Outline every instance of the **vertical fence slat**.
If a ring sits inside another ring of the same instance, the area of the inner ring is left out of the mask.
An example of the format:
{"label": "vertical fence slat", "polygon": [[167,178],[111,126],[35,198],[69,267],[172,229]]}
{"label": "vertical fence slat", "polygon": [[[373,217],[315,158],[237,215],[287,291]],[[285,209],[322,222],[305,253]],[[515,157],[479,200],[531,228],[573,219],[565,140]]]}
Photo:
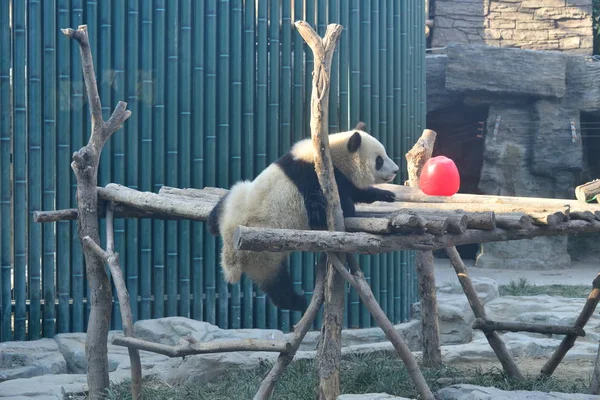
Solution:
{"label": "vertical fence slat", "polygon": [[[127,7],[127,16],[126,35],[127,39],[126,66],[125,70],[127,107],[132,112],[132,116],[128,119],[122,132],[116,134],[124,137],[126,141],[126,149],[124,157],[126,168],[126,186],[140,190],[139,180],[140,172],[139,151],[141,147],[139,140],[139,131],[140,111],[139,102],[140,96],[139,51],[138,47],[140,43],[140,16],[138,0],[129,0]],[[125,258],[126,272],[126,282],[130,298],[130,304],[133,322],[137,321],[139,317],[139,304],[138,300],[140,281],[140,245],[139,237],[140,233],[138,229],[140,222],[135,219],[127,219],[125,222],[126,236],[124,240],[128,252],[120,257]]]}
{"label": "vertical fence slat", "polygon": [[[179,12],[180,24],[180,38],[179,53],[180,75],[179,85],[180,101],[179,122],[180,126],[179,163],[179,187],[190,187],[191,183],[191,150],[191,131],[192,127],[191,114],[191,53],[192,25],[192,5],[190,0],[182,0]],[[179,270],[179,287],[180,301],[178,316],[191,317],[190,302],[191,288],[190,273],[191,259],[190,255],[191,251],[191,225],[190,221],[179,221],[179,255],[180,259]]]}
{"label": "vertical fence slat", "polygon": [[[127,43],[125,26],[128,16],[128,9],[125,1],[115,1],[112,7],[112,38],[109,44],[112,51],[112,76],[107,77],[112,94],[112,98],[107,98],[108,104],[108,118],[118,101],[127,101],[126,62],[125,50]],[[126,130],[121,130],[111,137],[112,147],[112,167],[110,181],[122,184],[127,184],[127,165],[133,161],[126,152],[127,134],[131,128],[131,124],[126,124]],[[119,218],[114,220],[115,251],[120,254],[120,265],[124,276],[129,277],[128,255],[134,248],[129,249],[127,245],[127,238],[131,233],[126,232],[126,219]],[[122,321],[117,290],[113,287],[113,329],[122,329]]]}
{"label": "vertical fence slat", "polygon": [[[360,18],[360,0],[351,0],[349,22],[349,42],[353,44],[349,50],[349,70],[350,68],[348,101],[350,106],[349,117],[349,129],[355,127],[357,123],[364,118],[360,112],[360,100],[361,96],[360,77],[360,73],[361,67],[360,62],[361,52],[361,46],[355,44],[360,43],[360,35],[362,28]],[[349,297],[349,304],[348,327],[357,329],[360,325],[360,303],[358,293],[354,290],[350,290]],[[359,261],[362,263],[364,257],[359,257]]]}
{"label": "vertical fence slat", "polygon": [[[87,104],[85,96],[80,54],[78,47],[69,42],[67,38],[62,38],[70,50],[70,57],[71,73],[70,77],[71,89],[70,97],[71,107],[71,130],[69,156],[70,160],[72,153],[83,147],[83,133],[89,128],[85,122]],[[74,220],[70,223],[71,255],[71,287],[73,302],[71,317],[72,331],[82,333],[85,329],[85,305],[84,298],[86,291],[87,283],[85,279],[85,265],[77,230],[77,224]],[[71,0],[71,21],[69,26],[79,26],[83,21],[83,0]],[[76,207],[76,179],[70,168],[69,160],[70,192],[70,201],[71,207]],[[95,36],[90,38],[93,43],[97,42],[97,37]]]}
{"label": "vertical fence slat", "polygon": [[[256,131],[255,174],[257,174],[266,167],[267,147],[266,138],[268,110],[268,94],[267,90],[268,72],[268,50],[267,46],[268,36],[267,26],[268,6],[267,0],[258,0],[257,15],[257,41],[258,45],[257,49],[256,96],[257,100],[256,109]],[[267,301],[264,292],[258,290],[255,300],[255,323],[257,328],[267,328]]]}
{"label": "vertical fence slat", "polygon": [[[361,56],[360,61],[360,111],[363,119],[372,132],[375,123],[372,117],[371,103],[372,101],[372,89],[371,80],[372,76],[371,69],[371,57],[368,53]],[[368,52],[372,45],[371,18],[371,2],[360,1],[360,24],[361,28],[360,37],[361,48]],[[365,275],[366,280],[370,285],[372,272],[371,263],[371,256],[360,256],[361,262],[360,264]],[[360,326],[364,328],[370,326],[371,315],[361,302],[360,311]]]}
{"label": "vertical fence slat", "polygon": [[[153,152],[154,156],[152,160],[153,170],[153,185],[155,193],[166,183],[165,140],[166,133],[165,116],[165,103],[166,69],[165,65],[167,58],[164,35],[166,27],[165,21],[166,17],[165,0],[156,0],[154,4],[153,37],[151,44],[154,50],[154,80],[153,84],[154,92],[152,113],[154,118],[153,129]],[[154,220],[152,251],[154,274],[154,309],[153,318],[160,318],[165,316],[165,264],[166,258],[165,235],[166,223],[161,220]]]}
{"label": "vertical fence slat", "polygon": [[[255,108],[255,80],[256,76],[255,71],[256,62],[255,31],[255,6],[254,2],[244,1],[243,30],[243,101],[243,124],[241,133],[242,137],[243,149],[242,153],[244,166],[242,176],[243,179],[251,180],[254,176],[254,160],[255,146],[254,148],[255,120],[254,116]],[[241,283],[243,287],[244,302],[243,315],[244,313],[243,328],[249,328],[254,327],[254,289],[252,281],[243,274]]]}
{"label": "vertical fence slat", "polygon": [[[178,146],[180,139],[179,121],[180,117],[178,110],[178,81],[179,77],[178,70],[178,50],[179,28],[178,1],[167,1],[166,20],[167,62],[166,75],[170,83],[166,87],[166,96],[165,109],[166,119],[165,132],[170,131],[176,133],[165,135],[166,159],[166,185],[173,186],[178,186]],[[178,311],[178,268],[180,267],[178,249],[178,221],[166,221],[166,249],[167,255],[166,259],[167,299],[167,316],[176,316]]]}
{"label": "vertical fence slat", "polygon": [[12,43],[9,14],[10,0],[1,0],[0,5],[0,54],[4,55],[0,60],[0,218],[3,227],[7,227],[0,232],[0,317],[0,341],[7,341],[12,340],[11,318],[12,314],[11,293],[12,280],[11,276],[13,264],[11,246],[11,233],[13,229],[11,211],[11,182],[12,178],[11,155],[11,131],[13,107],[13,101],[11,97],[11,85],[10,74],[12,55],[11,49]]}
{"label": "vertical fence slat", "polygon": [[[281,75],[279,85],[281,89],[280,115],[281,129],[279,154],[282,155],[290,149],[292,137],[292,97],[292,31],[291,8],[290,2],[283,2],[281,6]],[[290,312],[287,310],[281,313],[280,327],[284,331],[289,331],[299,318],[301,313],[296,311]],[[297,279],[297,272],[298,266],[295,259],[292,256],[289,263],[290,273],[295,291],[301,293],[301,278]]]}
{"label": "vertical fence slat", "polygon": [[[279,95],[280,67],[279,14],[279,0],[269,0],[268,55],[269,62],[268,67],[269,74],[268,83],[268,115],[268,128],[269,136],[267,142],[267,163],[271,163],[279,156],[280,128],[279,103],[280,99]],[[279,314],[289,314],[289,311],[281,311],[270,301],[268,301],[268,307],[267,326],[272,329],[279,329]]]}
{"label": "vertical fence slat", "polygon": [[[56,209],[56,183],[57,171],[56,122],[57,118],[56,111],[57,88],[56,83],[56,1],[43,1],[43,72],[45,76],[42,80],[43,86],[43,134],[42,138],[43,150],[42,169],[43,181],[42,208],[48,210]],[[43,279],[42,286],[44,303],[43,316],[43,337],[53,337],[56,332],[55,315],[55,302],[56,284],[55,280],[56,262],[56,223],[42,225],[43,235],[43,252],[42,273]]]}
{"label": "vertical fence slat", "polygon": [[[207,100],[205,104],[205,154],[204,158],[205,162],[205,186],[215,186],[217,181],[216,166],[216,156],[217,112],[215,103],[217,95],[217,62],[218,58],[216,37],[218,33],[217,20],[217,2],[213,0],[206,0],[205,24],[206,28],[205,36],[206,40],[206,87],[205,96]],[[205,321],[213,324],[217,322],[217,309],[216,290],[217,280],[222,278],[217,272],[219,268],[216,255],[217,248],[215,239],[205,228],[204,237],[205,242],[204,249],[205,287],[206,299],[205,314]]]}
{"label": "vertical fence slat", "polygon": [[[229,139],[230,130],[229,123],[229,103],[231,94],[230,67],[230,5],[229,1],[219,1],[219,7],[217,13],[218,44],[217,51],[217,94],[217,116],[218,126],[217,147],[222,156],[218,158],[216,167],[218,172],[217,181],[217,185],[221,187],[229,183],[229,173],[231,158]],[[218,325],[223,328],[229,328],[229,285],[221,276],[217,275],[219,303]],[[219,237],[217,241],[220,249],[221,238]]]}
{"label": "vertical fence slat", "polygon": [[[154,161],[153,152],[153,106],[155,97],[153,91],[155,77],[153,71],[154,43],[152,39],[153,35],[153,8],[144,3],[141,9],[141,28],[140,49],[141,66],[139,78],[140,96],[139,102],[140,106],[140,131],[141,141],[139,145],[140,153],[140,190],[151,191],[153,187],[153,166]],[[150,219],[143,219],[139,222],[141,231],[140,244],[140,292],[141,296],[140,319],[150,319],[152,315],[152,280],[154,268],[153,239],[156,227]]]}
{"label": "vertical fence slat", "polygon": [[[236,182],[240,180],[242,176],[242,121],[243,117],[242,112],[242,65],[240,61],[243,55],[242,48],[243,32],[242,34],[243,18],[243,0],[232,0],[231,5],[231,45],[229,61],[231,68],[231,103],[230,107],[231,111],[230,118],[230,152],[231,156],[229,177],[231,182]],[[230,327],[234,329],[242,328],[242,283],[241,281],[231,286]],[[243,302],[247,301],[244,297]]]}
{"label": "vertical fence slat", "polygon": [[13,2],[13,27],[14,31],[13,54],[13,92],[14,122],[13,132],[21,133],[13,136],[13,167],[14,171],[13,180],[13,212],[14,278],[14,299],[15,303],[14,320],[14,340],[26,340],[26,280],[27,246],[27,144],[28,137],[27,124],[27,107],[25,67],[26,63],[26,23],[25,2]]}
{"label": "vertical fence slat", "polygon": [[[63,35],[59,32],[52,32],[56,39],[57,85],[57,104],[56,127],[58,126],[56,154],[56,209],[70,208],[71,152],[69,129],[72,109],[71,100],[71,72],[70,59],[63,56],[70,53],[70,42],[66,40],[61,40]],[[57,333],[65,333],[71,331],[69,300],[71,296],[71,288],[70,284],[71,272],[70,254],[71,250],[70,239],[70,221],[58,221],[56,225],[56,264],[58,308],[57,315]],[[69,4],[68,0],[57,0],[57,23],[56,30],[70,25]]]}
{"label": "vertical fence slat", "polygon": [[[293,52],[293,58],[292,62],[293,72],[291,94],[292,119],[291,142],[296,142],[304,137],[303,133],[304,109],[303,84],[304,70],[303,72],[304,41],[295,29],[290,28]],[[307,253],[296,252],[291,255],[291,270],[294,283],[294,288],[299,294],[303,291],[308,304],[312,293],[312,287],[308,288],[303,278],[305,264],[303,262],[303,254]],[[294,21],[302,18],[302,12],[303,6],[302,1],[294,1],[293,18]],[[293,313],[294,323],[298,321],[301,316],[299,312]]]}
{"label": "vertical fence slat", "polygon": [[[193,13],[194,17],[191,22],[193,27],[192,37],[193,47],[192,105],[193,109],[192,117],[194,132],[198,132],[195,128],[205,126],[204,117],[204,65],[204,29],[203,22],[205,17],[204,10],[204,3],[195,1],[193,5]],[[194,319],[203,320],[204,316],[204,277],[203,273],[204,267],[203,255],[204,251],[204,223],[198,222],[192,222],[193,239],[192,248],[193,261],[192,280],[193,299],[192,314]],[[204,139],[202,134],[193,134],[192,139],[192,185],[196,188],[202,188],[204,181]]]}
{"label": "vertical fence slat", "polygon": [[41,300],[41,275],[43,251],[44,244],[42,240],[42,226],[33,222],[32,217],[33,211],[42,208],[42,129],[43,125],[42,116],[42,55],[43,51],[42,32],[41,5],[39,1],[27,1],[27,125],[28,136],[27,153],[27,218],[25,222],[28,226],[27,253],[28,285],[27,290],[29,302],[28,313],[28,339],[35,340],[40,338]]}

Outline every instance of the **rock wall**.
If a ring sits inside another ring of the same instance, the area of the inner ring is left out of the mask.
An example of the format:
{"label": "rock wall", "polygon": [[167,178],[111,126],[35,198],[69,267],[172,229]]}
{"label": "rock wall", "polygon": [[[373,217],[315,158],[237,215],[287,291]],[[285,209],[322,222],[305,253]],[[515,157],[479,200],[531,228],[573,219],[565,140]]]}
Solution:
{"label": "rock wall", "polygon": [[588,54],[592,54],[593,48],[592,15],[592,0],[436,0],[432,3],[431,12],[434,22],[432,33],[432,47],[441,47],[451,42],[477,44],[485,44],[501,47],[514,47],[538,50],[555,50]]}
{"label": "rock wall", "polygon": [[[533,197],[574,198],[574,187],[587,181],[583,143],[580,136],[573,142],[571,134],[571,123],[575,126],[576,134],[581,135],[580,113],[600,115],[600,81],[596,78],[600,72],[600,63],[584,55],[545,51],[537,51],[479,45],[448,44],[446,55],[427,56],[427,100],[429,112],[454,107],[458,104],[488,106],[488,112],[485,127],[483,161],[478,188],[483,194]],[[569,249],[581,248],[573,242],[579,239],[562,237],[483,244],[475,265],[491,268],[516,269],[556,269],[570,267]]]}

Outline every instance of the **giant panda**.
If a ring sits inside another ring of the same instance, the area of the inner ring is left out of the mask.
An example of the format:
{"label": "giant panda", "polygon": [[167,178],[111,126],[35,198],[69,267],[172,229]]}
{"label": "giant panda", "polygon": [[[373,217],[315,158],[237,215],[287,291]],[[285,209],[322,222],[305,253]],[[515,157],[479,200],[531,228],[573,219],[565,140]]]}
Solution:
{"label": "giant panda", "polygon": [[[318,230],[327,229],[326,212],[327,203],[319,184],[314,165],[314,146],[310,138],[295,143],[289,152],[271,164],[252,181],[242,181],[233,185],[228,193],[217,204],[208,217],[209,231],[216,236],[221,235],[223,243],[221,255],[221,262],[224,278],[228,283],[237,283],[244,272],[264,292],[276,306],[282,309],[304,311],[307,306],[305,298],[294,291],[293,284],[286,263],[289,253],[241,251],[234,248],[233,236],[236,226],[261,227],[304,230],[309,229]],[[355,203],[371,203],[376,201],[393,202],[396,198],[393,192],[372,187],[373,184],[391,182],[395,177],[399,168],[388,156],[383,145],[375,138],[367,133],[365,124],[361,121],[353,130],[329,135],[330,152],[344,218],[355,216]]]}

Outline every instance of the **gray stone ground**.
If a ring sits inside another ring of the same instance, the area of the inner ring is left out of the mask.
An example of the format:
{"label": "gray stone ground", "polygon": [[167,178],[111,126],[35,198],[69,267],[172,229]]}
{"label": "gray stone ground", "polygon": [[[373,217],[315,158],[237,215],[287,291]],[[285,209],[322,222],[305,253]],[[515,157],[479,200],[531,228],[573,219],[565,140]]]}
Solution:
{"label": "gray stone ground", "polygon": [[[69,395],[86,392],[85,334],[60,334],[54,338],[28,342],[10,342],[0,344],[0,399],[35,400],[66,399]],[[590,284],[598,271],[590,264],[580,264],[569,270],[549,271],[496,271],[489,269],[469,268],[477,291],[490,317],[497,320],[509,320],[563,324],[571,324],[583,306],[585,299],[572,299],[547,296],[499,297],[498,282],[505,283],[524,277],[535,284]],[[495,356],[483,334],[470,328],[474,317],[453,271],[446,260],[436,260],[436,273],[443,363],[496,363]],[[277,353],[241,352],[191,356],[183,360],[141,351],[144,376],[153,376],[168,383],[183,382],[191,380],[205,382],[233,369],[256,368],[263,360],[274,361]],[[145,339],[175,345],[182,336],[189,335],[200,341],[224,341],[242,338],[283,339],[288,336],[277,330],[222,330],[205,322],[174,317],[155,320],[139,321],[135,326],[135,336]],[[531,359],[541,364],[556,348],[563,337],[521,333],[506,333],[501,336],[518,363]],[[573,395],[507,392],[467,385],[455,385],[437,393],[440,399],[600,399],[584,395]],[[343,355],[378,352],[395,355],[394,349],[379,328],[343,331]],[[595,313],[586,327],[586,337],[580,338],[566,356],[565,361],[593,363],[600,338],[600,316]],[[111,380],[118,383],[130,376],[130,366],[127,351],[121,347],[109,344],[109,363]],[[414,307],[415,319],[396,326],[417,358],[421,358],[419,308],[418,303]],[[309,332],[295,359],[314,359],[319,332]],[[382,394],[340,396],[341,400],[362,399],[402,399]],[[109,340],[122,332],[111,332]]]}

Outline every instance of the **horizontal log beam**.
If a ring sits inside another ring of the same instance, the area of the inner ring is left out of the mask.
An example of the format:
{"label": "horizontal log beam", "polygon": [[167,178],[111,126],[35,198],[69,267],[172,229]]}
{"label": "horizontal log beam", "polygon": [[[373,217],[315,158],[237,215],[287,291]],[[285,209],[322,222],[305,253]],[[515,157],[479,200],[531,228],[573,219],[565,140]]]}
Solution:
{"label": "horizontal log beam", "polygon": [[558,199],[514,196],[498,196],[486,195],[464,194],[460,193],[452,196],[428,196],[418,189],[406,186],[393,184],[377,184],[376,187],[394,192],[397,201],[402,202],[437,203],[460,203],[485,204],[522,206],[553,207],[560,207],[565,205],[569,205],[574,209],[583,207],[591,211],[600,211],[600,205],[584,204],[574,199]]}
{"label": "horizontal log beam", "polygon": [[115,345],[142,350],[165,355],[171,357],[181,357],[191,355],[229,352],[248,351],[260,351],[285,353],[291,351],[291,344],[287,342],[272,341],[255,339],[245,339],[233,341],[213,342],[200,343],[194,342],[185,342],[176,346],[172,346],[148,341],[132,337],[114,336],[112,343]]}
{"label": "horizontal log beam", "polygon": [[487,231],[479,230],[469,230],[461,234],[454,234],[450,233],[438,236],[427,233],[421,234],[396,234],[380,235],[365,233],[333,232],[310,230],[299,230],[256,228],[238,226],[234,235],[234,242],[236,249],[243,250],[279,252],[285,251],[334,252],[351,252],[363,254],[373,254],[412,249],[417,250],[435,250],[465,244],[527,239],[542,236],[550,236],[600,232],[600,222],[575,220],[565,222],[556,227],[548,226],[535,226],[530,229],[525,229],[510,231],[499,228]]}
{"label": "horizontal log beam", "polygon": [[477,318],[472,325],[473,329],[477,329],[486,332],[500,331],[521,332],[528,332],[545,334],[566,335],[585,336],[585,332],[583,328],[575,326],[563,325],[555,325],[532,323],[527,323],[503,321],[493,321]]}

